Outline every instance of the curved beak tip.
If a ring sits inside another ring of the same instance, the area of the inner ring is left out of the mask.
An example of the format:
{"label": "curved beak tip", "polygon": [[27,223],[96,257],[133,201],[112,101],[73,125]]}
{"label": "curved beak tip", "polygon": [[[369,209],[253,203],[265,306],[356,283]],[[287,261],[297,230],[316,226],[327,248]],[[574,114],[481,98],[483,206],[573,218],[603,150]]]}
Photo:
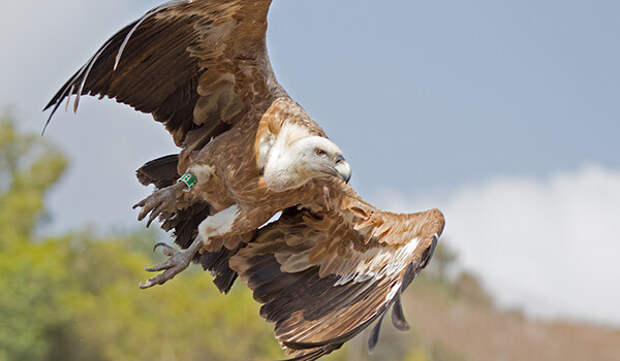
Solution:
{"label": "curved beak tip", "polygon": [[341,179],[347,183],[350,181],[352,172],[351,169],[350,165],[345,161],[340,161],[335,167],[339,177]]}

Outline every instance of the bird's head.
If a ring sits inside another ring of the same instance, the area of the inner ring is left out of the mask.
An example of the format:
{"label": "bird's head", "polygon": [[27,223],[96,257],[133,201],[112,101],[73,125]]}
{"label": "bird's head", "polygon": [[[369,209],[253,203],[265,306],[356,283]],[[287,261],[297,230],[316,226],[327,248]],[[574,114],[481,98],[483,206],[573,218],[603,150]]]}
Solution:
{"label": "bird's head", "polygon": [[298,172],[303,177],[309,179],[327,176],[334,176],[346,182],[350,180],[351,174],[351,170],[350,166],[346,161],[339,147],[327,138],[316,136],[300,139],[295,145],[292,150],[298,154],[297,163]]}
{"label": "bird's head", "polygon": [[351,176],[351,168],[344,158],[341,150],[335,143],[324,137],[316,136],[308,136],[296,140],[291,143],[276,144],[265,167],[265,182],[271,190],[279,192],[300,187],[312,179],[326,177],[335,177],[348,183]]}

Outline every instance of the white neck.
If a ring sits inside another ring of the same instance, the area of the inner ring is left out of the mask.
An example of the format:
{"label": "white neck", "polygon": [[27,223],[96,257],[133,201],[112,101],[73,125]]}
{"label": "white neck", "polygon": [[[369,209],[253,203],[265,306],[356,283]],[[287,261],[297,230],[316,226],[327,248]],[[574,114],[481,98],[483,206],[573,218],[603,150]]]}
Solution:
{"label": "white neck", "polygon": [[306,142],[318,137],[314,136],[304,127],[292,122],[286,122],[282,127],[275,140],[267,156],[264,171],[264,178],[267,185],[273,191],[279,192],[303,186],[311,177],[304,169],[302,165],[303,147]]}

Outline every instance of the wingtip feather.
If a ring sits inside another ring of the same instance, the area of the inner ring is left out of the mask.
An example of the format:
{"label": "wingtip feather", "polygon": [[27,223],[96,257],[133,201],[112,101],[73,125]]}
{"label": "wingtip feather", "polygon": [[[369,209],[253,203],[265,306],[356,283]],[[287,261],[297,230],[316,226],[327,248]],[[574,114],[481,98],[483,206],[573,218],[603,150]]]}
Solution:
{"label": "wingtip feather", "polygon": [[378,343],[381,328],[385,313],[383,313],[372,330],[369,337],[368,342],[368,348],[369,352],[372,352],[375,348]]}
{"label": "wingtip feather", "polygon": [[392,309],[392,323],[394,327],[400,331],[409,331],[410,327],[405,317],[404,312],[402,307],[401,296],[401,292],[399,291],[396,299]]}

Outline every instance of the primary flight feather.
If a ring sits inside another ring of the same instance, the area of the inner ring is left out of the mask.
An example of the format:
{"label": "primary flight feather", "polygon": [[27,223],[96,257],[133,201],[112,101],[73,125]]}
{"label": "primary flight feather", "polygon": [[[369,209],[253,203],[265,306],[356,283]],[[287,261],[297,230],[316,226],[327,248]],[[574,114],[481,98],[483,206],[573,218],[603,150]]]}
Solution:
{"label": "primary flight feather", "polygon": [[313,208],[288,209],[279,220],[260,230],[254,239],[229,260],[230,265],[253,291],[255,299],[263,304],[260,315],[275,325],[275,335],[284,349],[299,360],[313,360],[333,351],[378,319],[369,340],[370,350],[376,345],[382,320],[389,307],[393,306],[392,319],[394,326],[401,330],[409,329],[403,314],[400,298],[401,294],[420,270],[426,266],[431,258],[444,227],[443,213],[435,209],[411,214],[397,214],[380,210],[361,199],[348,184],[337,182],[331,187],[325,186],[321,205]]}

